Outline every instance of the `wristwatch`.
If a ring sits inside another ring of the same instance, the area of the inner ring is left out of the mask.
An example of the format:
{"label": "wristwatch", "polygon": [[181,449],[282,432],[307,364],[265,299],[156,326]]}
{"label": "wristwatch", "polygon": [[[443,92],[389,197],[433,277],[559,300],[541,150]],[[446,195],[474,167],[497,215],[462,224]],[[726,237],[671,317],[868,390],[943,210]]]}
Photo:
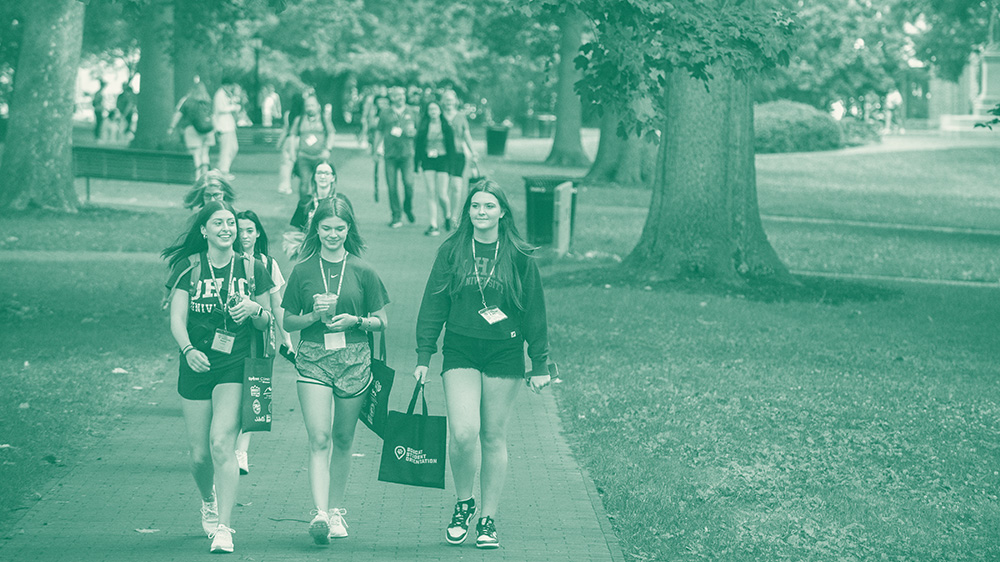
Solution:
{"label": "wristwatch", "polygon": [[358,316],[358,319],[354,326],[355,329],[361,329],[362,327],[364,317]]}

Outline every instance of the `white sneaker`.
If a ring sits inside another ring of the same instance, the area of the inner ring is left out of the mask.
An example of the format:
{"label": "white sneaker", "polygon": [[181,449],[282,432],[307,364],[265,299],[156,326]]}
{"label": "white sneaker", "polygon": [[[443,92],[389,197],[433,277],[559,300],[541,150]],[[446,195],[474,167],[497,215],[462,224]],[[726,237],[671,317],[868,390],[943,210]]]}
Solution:
{"label": "white sneaker", "polygon": [[217,530],[214,535],[210,551],[210,553],[234,553],[234,545],[232,535],[235,531],[231,528],[223,524],[219,524]]}
{"label": "white sneaker", "polygon": [[208,538],[212,538],[216,532],[219,525],[219,518],[216,500],[213,495],[213,499],[209,502],[202,501],[201,514],[201,518],[203,529]]}
{"label": "white sneaker", "polygon": [[312,537],[315,543],[319,545],[324,545],[329,544],[330,523],[329,518],[326,512],[319,510],[314,510],[314,517],[310,523],[309,528],[309,533]]}
{"label": "white sneaker", "polygon": [[235,452],[240,474],[245,475],[249,473],[248,460],[248,453],[245,451],[236,450]]}
{"label": "white sneaker", "polygon": [[344,538],[348,536],[347,528],[348,526],[343,516],[346,515],[346,509],[339,509],[335,508],[330,511],[329,522],[329,538]]}

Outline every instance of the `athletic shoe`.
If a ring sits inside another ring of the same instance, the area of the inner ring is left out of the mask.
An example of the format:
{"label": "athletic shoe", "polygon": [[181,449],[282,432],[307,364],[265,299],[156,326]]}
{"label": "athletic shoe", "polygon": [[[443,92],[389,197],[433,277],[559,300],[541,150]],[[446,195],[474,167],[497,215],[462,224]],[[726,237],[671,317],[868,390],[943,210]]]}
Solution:
{"label": "athletic shoe", "polygon": [[403,225],[402,221],[396,220],[389,223],[389,227],[394,229],[397,228],[401,228]]}
{"label": "athletic shoe", "polygon": [[248,455],[246,451],[235,450],[240,474],[242,475],[246,475],[249,473],[248,460]]}
{"label": "athletic shoe", "polygon": [[434,227],[429,227],[424,233],[425,236],[438,236],[440,235],[440,231],[438,228]]}
{"label": "athletic shoe", "polygon": [[212,538],[216,531],[219,525],[219,519],[217,503],[213,494],[213,499],[209,502],[202,501],[201,514],[201,518],[203,529],[208,538]]}
{"label": "athletic shoe", "polygon": [[234,552],[234,545],[232,535],[235,531],[231,528],[220,523],[213,537],[213,541],[211,546],[210,553],[222,554]]}
{"label": "athletic shoe", "polygon": [[318,510],[313,510],[314,517],[310,523],[309,529],[309,533],[317,545],[324,545],[329,544],[330,522],[329,517],[326,512]]}
{"label": "athletic shoe", "polygon": [[346,515],[346,509],[339,509],[335,508],[330,511],[329,524],[329,538],[344,538],[348,536],[347,528],[348,526],[343,516]]}
{"label": "athletic shoe", "polygon": [[477,534],[476,547],[482,549],[494,549],[499,547],[499,543],[494,520],[490,517],[484,517],[479,519],[476,529]]}
{"label": "athletic shoe", "polygon": [[291,188],[286,186],[281,186],[283,187],[279,187],[278,192],[281,194],[292,194],[293,192]]}
{"label": "athletic shoe", "polygon": [[476,512],[476,507],[473,499],[465,501],[460,501],[456,503],[454,513],[451,521],[446,530],[446,539],[449,544],[462,544],[468,536],[469,530],[469,526]]}

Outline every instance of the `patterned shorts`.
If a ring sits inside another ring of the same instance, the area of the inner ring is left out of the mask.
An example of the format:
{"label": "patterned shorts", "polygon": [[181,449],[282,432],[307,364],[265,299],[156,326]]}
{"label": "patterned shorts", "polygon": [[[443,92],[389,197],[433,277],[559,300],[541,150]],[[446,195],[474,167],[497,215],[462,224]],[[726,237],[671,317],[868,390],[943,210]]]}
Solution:
{"label": "patterned shorts", "polygon": [[301,340],[296,353],[296,367],[299,373],[298,382],[321,385],[331,387],[336,396],[342,398],[352,398],[363,394],[372,380],[370,366],[371,354],[368,342],[348,343],[344,349],[327,350],[323,344]]}

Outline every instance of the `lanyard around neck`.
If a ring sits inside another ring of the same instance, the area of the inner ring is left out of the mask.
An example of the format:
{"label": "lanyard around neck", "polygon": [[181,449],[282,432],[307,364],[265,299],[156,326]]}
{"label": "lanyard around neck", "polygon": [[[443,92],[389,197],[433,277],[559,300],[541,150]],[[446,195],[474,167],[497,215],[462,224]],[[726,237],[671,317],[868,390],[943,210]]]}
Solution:
{"label": "lanyard around neck", "polygon": [[[348,253],[345,252],[340,274],[338,281],[338,285],[336,295],[339,297],[341,291]],[[320,254],[319,259],[320,268],[324,286],[325,292],[330,293],[329,289],[326,272],[323,266],[323,259]]]}
{"label": "lanyard around neck", "polygon": [[[225,308],[225,304],[222,298],[221,292],[223,288],[226,288],[227,294],[232,283],[234,269],[234,265],[235,253],[231,258],[229,264],[229,270],[227,282],[224,286],[220,286],[216,292],[220,304]],[[206,256],[206,261],[208,261],[210,275],[215,283],[218,284],[218,280],[215,276],[214,272],[214,268],[211,262]]]}
{"label": "lanyard around neck", "polygon": [[[483,307],[487,307],[484,290],[484,285],[480,277],[477,261],[475,246],[476,242],[474,238],[472,241],[472,250],[474,261],[474,270],[477,283],[481,296]],[[487,276],[485,285],[487,287],[496,269],[499,246],[499,238],[496,242],[495,252],[491,269],[488,276]]]}

